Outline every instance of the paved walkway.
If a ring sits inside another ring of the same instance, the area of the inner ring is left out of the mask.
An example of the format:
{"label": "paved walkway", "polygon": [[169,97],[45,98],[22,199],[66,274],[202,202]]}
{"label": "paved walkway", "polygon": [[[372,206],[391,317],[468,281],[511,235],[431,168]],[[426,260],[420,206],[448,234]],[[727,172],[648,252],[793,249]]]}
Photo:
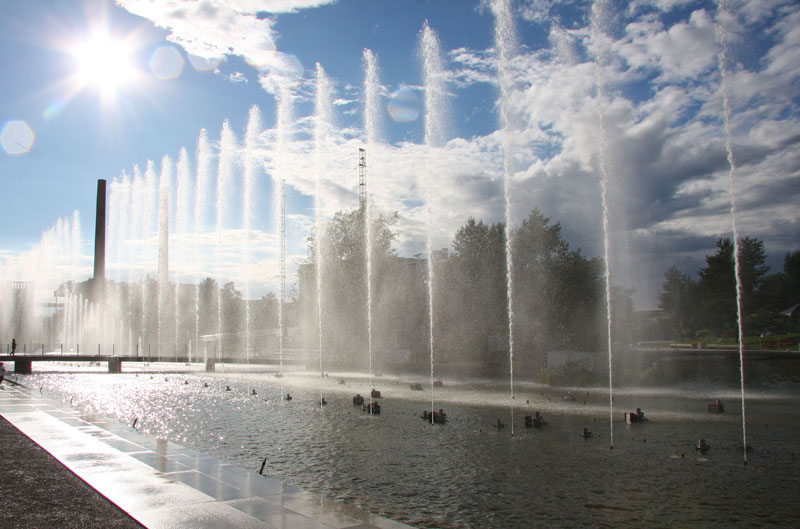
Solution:
{"label": "paved walkway", "polygon": [[149,529],[210,529],[234,527],[244,529],[407,529],[409,526],[367,512],[221,461],[170,442],[155,439],[123,425],[91,418],[31,391],[3,384],[5,390],[0,392],[0,414],[92,487]]}

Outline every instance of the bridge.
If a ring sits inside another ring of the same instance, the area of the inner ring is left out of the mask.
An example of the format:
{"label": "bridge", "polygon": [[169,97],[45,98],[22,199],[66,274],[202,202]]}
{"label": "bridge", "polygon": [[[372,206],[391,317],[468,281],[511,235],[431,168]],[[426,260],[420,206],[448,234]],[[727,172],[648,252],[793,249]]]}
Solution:
{"label": "bridge", "polygon": [[[631,348],[631,354],[651,357],[656,356],[665,357],[692,357],[699,358],[722,357],[740,357],[740,351],[738,345],[699,344],[673,344],[639,343]],[[800,359],[800,351],[796,344],[785,348],[769,348],[751,349],[745,348],[742,352],[745,360],[759,360],[792,358]]]}
{"label": "bridge", "polygon": [[122,362],[131,363],[151,363],[162,362],[187,363],[205,363],[205,371],[214,371],[217,363],[234,364],[279,365],[304,365],[305,350],[284,350],[282,354],[278,351],[270,351],[257,356],[225,355],[203,359],[202,357],[166,355],[152,356],[85,354],[62,354],[57,352],[40,354],[11,354],[0,355],[0,362],[14,362],[14,373],[21,374],[31,374],[33,362],[63,362],[107,363],[109,373],[122,373]]}

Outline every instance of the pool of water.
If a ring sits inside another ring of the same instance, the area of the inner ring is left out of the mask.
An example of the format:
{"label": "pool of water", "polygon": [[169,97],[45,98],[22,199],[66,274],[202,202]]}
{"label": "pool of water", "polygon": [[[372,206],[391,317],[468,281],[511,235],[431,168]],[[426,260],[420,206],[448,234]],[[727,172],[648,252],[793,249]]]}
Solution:
{"label": "pool of water", "polygon": [[[54,366],[27,377],[27,385],[67,404],[137,427],[141,431],[190,447],[257,472],[265,459],[264,474],[414,526],[443,528],[800,526],[800,385],[781,368],[775,385],[765,381],[746,393],[746,436],[753,449],[744,465],[742,407],[736,380],[693,379],[663,387],[615,388],[613,425],[610,420],[608,388],[551,388],[516,382],[513,402],[506,383],[474,380],[444,381],[444,387],[431,389],[430,382],[420,378],[332,374],[328,377],[294,372],[279,378],[259,367],[218,366],[215,374],[176,364],[127,367],[124,375],[110,375],[80,367]],[[373,386],[381,391],[381,414],[372,416],[351,405],[353,394],[367,395]],[[419,416],[432,406],[445,409],[449,423],[431,425]],[[523,417],[538,409],[549,423],[539,430],[523,428]],[[649,421],[626,426],[623,413],[641,407]],[[707,404],[719,398],[726,404],[726,414],[709,414]],[[693,446],[702,437],[712,448],[699,454]],[[578,436],[584,426],[594,433],[589,439]],[[423,392],[410,389],[410,382],[422,382]],[[499,418],[507,426],[499,429],[494,426]],[[329,404],[319,405],[323,395]]]}

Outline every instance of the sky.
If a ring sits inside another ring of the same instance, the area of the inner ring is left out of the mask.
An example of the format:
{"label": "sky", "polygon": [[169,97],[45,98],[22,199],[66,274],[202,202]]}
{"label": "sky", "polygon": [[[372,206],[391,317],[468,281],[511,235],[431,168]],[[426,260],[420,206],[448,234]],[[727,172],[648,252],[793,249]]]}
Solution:
{"label": "sky", "polygon": [[[372,215],[398,213],[396,249],[401,256],[426,255],[429,248],[451,247],[455,231],[470,218],[518,225],[535,207],[560,225],[566,241],[586,257],[603,257],[608,248],[611,283],[631,289],[638,309],[655,308],[665,270],[673,265],[692,276],[715,251],[716,240],[734,234],[763,239],[773,273],[781,270],[784,255],[800,249],[800,5],[790,0],[704,2],[677,0],[600,1],[486,0],[228,0],[222,1],[136,0],[0,0],[0,184],[4,210],[0,233],[0,271],[6,279],[31,280],[46,264],[79,281],[90,277],[97,179],[109,181],[109,276],[124,280],[157,271],[158,189],[169,188],[170,271],[179,282],[215,274],[233,281],[251,297],[276,288],[279,271],[280,182],[285,182],[286,275],[296,289],[296,266],[307,258],[307,239],[316,224],[359,205],[359,147],[366,150],[367,191]],[[374,77],[367,83],[366,49],[375,59]]]}

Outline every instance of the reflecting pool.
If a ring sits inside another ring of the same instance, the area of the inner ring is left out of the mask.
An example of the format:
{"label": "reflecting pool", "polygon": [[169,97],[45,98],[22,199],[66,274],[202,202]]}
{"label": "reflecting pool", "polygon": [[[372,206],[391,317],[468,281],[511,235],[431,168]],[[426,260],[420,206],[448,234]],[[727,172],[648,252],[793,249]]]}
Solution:
{"label": "reflecting pool", "polygon": [[[176,442],[257,472],[266,457],[265,474],[387,517],[421,527],[463,528],[596,527],[669,527],[796,526],[800,525],[800,452],[797,441],[800,430],[800,379],[795,361],[763,362],[753,388],[746,393],[748,443],[754,449],[743,464],[741,402],[736,381],[729,378],[724,365],[708,362],[700,368],[690,365],[695,377],[673,385],[615,389],[614,448],[609,446],[608,388],[556,388],[518,383],[514,404],[515,428],[496,428],[496,421],[510,422],[508,388],[501,381],[447,380],[433,390],[434,406],[447,412],[448,423],[431,425],[419,416],[431,406],[431,384],[422,378],[331,373],[327,378],[305,373],[287,373],[280,379],[263,367],[218,365],[214,374],[181,364],[125,365],[125,375],[110,375],[83,367],[54,366],[28,377],[26,385],[62,402],[131,425],[141,431]],[[373,387],[381,391],[381,414],[371,416],[352,404],[354,394],[368,395]],[[525,429],[522,418],[539,410],[548,424],[540,428]],[[626,426],[624,412],[642,408],[648,421]],[[726,404],[725,414],[708,413],[708,404],[719,398]],[[712,447],[704,453],[694,449],[700,437]],[[590,439],[579,437],[583,427],[594,433]],[[423,391],[411,390],[412,383],[421,383]]]}

